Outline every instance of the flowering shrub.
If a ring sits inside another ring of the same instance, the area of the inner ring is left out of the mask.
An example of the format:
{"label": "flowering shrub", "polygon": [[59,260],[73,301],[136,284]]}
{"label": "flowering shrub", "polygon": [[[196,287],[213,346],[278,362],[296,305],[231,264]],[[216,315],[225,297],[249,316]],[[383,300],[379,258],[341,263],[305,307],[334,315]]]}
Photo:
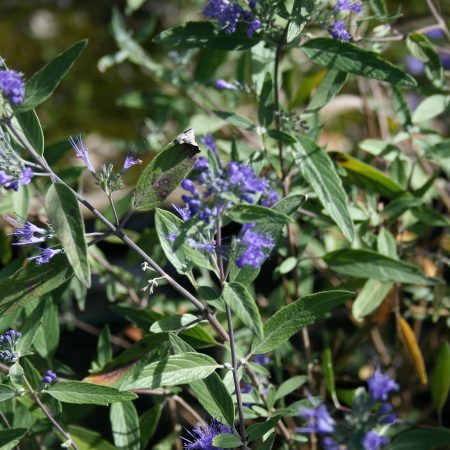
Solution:
{"label": "flowering shrub", "polygon": [[[99,61],[101,70],[126,62],[142,67],[166,96],[174,95],[163,115],[161,106],[145,124],[152,130],[144,146],[123,156],[119,166],[98,160],[87,139],[78,134],[52,147],[45,143],[36,108],[48,100],[87,45],[83,40],[63,51],[32,76],[24,75],[0,62],[0,207],[2,215],[0,289],[0,448],[147,449],[291,449],[360,450],[449,448],[448,397],[450,388],[449,291],[445,283],[449,259],[449,121],[450,91],[448,81],[449,29],[435,4],[427,0],[430,24],[407,32],[395,23],[401,16],[382,0],[367,2],[338,0],[335,4],[313,0],[273,1],[206,0],[196,20],[158,33],[152,41],[161,48],[172,48],[167,59],[152,58],[115,9],[111,29],[120,51]],[[112,304],[97,314],[101,329],[83,320],[83,312],[95,299],[89,294],[99,288]],[[96,349],[78,342],[70,348],[72,329],[99,336]],[[356,104],[343,140],[336,142],[335,126],[345,128],[348,102]],[[111,259],[108,245],[120,246],[121,262]],[[98,207],[89,187],[100,193],[108,207]],[[397,65],[390,62],[398,51],[409,54]],[[68,355],[79,357],[87,364],[74,368]],[[129,14],[143,5],[129,1]],[[80,159],[77,167],[67,167],[71,157]],[[144,231],[130,219],[145,221]]]}

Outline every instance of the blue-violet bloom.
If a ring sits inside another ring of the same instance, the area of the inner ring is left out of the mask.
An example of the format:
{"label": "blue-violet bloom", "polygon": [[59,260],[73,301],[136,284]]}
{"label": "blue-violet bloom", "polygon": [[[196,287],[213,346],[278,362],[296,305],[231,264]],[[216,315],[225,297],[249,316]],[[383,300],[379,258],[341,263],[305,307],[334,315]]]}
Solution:
{"label": "blue-violet bloom", "polygon": [[299,414],[300,417],[306,420],[306,426],[298,429],[299,432],[308,433],[325,434],[334,432],[334,428],[335,422],[330,415],[325,404],[321,404],[314,408],[302,408]]}
{"label": "blue-violet bloom", "polygon": [[337,39],[343,42],[348,42],[351,38],[351,34],[347,31],[346,26],[344,22],[340,20],[338,20],[334,22],[330,28],[330,32],[333,38]]}
{"label": "blue-violet bloom", "polygon": [[214,437],[220,434],[227,433],[231,433],[232,429],[228,426],[221,423],[216,420],[212,420],[210,425],[198,423],[190,434],[191,438],[189,439],[183,438],[184,442],[184,450],[218,450],[214,445],[213,447],[212,441]]}
{"label": "blue-violet bloom", "polygon": [[385,436],[380,435],[376,433],[373,431],[369,431],[365,436],[363,440],[363,444],[364,450],[379,450],[385,446],[389,443],[389,439]]}
{"label": "blue-violet bloom", "polygon": [[89,157],[88,150],[85,146],[81,137],[82,136],[72,137],[73,136],[69,137],[69,141],[76,153],[76,157],[82,159],[90,172],[94,174],[95,174],[95,169],[90,161]]}
{"label": "blue-violet bloom", "polygon": [[24,100],[25,96],[25,83],[23,78],[23,74],[14,70],[0,70],[0,90],[3,96],[8,99],[11,104],[16,105],[22,104]]}
{"label": "blue-violet bloom", "polygon": [[387,400],[390,392],[394,391],[398,391],[399,385],[387,375],[382,373],[378,367],[373,376],[368,379],[368,383],[369,393],[372,398],[376,401],[383,401]]}

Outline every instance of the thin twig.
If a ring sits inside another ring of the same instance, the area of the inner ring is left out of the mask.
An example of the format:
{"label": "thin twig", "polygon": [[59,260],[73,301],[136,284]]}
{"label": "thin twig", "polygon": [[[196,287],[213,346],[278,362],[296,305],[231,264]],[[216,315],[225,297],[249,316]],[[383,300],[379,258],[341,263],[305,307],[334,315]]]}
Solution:
{"label": "thin twig", "polygon": [[[243,410],[243,406],[238,375],[238,363],[236,355],[236,351],[232,319],[230,307],[226,303],[225,307],[228,327],[228,332],[232,365],[232,372],[235,389],[235,394],[237,403],[240,429],[240,434],[243,448],[246,448],[246,437],[245,422]],[[217,263],[219,270],[220,281],[222,289],[223,289],[225,282],[225,274],[223,264],[221,246],[221,217],[219,213],[216,223],[216,234],[217,256]]]}
{"label": "thin twig", "polygon": [[431,12],[440,28],[450,42],[450,33],[447,27],[446,23],[437,9],[432,0],[426,0],[428,6]]}
{"label": "thin twig", "polygon": [[28,389],[29,393],[33,400],[38,406],[42,411],[57,430],[63,435],[66,440],[66,444],[70,445],[74,450],[79,450],[78,446],[74,442],[69,434],[64,429],[56,420],[51,413],[47,408],[41,401],[38,396],[34,391],[27,379],[23,377],[24,382]]}

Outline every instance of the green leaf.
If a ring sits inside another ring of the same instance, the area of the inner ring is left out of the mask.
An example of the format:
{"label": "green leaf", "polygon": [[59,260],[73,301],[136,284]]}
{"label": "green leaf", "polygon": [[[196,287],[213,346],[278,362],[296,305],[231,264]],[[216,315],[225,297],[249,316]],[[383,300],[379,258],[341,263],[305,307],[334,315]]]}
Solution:
{"label": "green leaf", "polygon": [[215,436],[212,441],[212,445],[217,448],[231,448],[242,447],[242,442],[239,437],[233,434],[229,433],[224,433]]}
{"label": "green leaf", "polygon": [[426,277],[417,266],[390,258],[370,250],[356,249],[344,249],[325,254],[324,259],[330,268],[340,274],[360,278],[370,278],[382,281],[388,281],[417,284],[430,285],[441,284],[438,280]]}
{"label": "green leaf", "polygon": [[115,403],[110,406],[110,418],[114,443],[118,450],[140,450],[140,431],[138,415],[132,401],[126,401],[125,402]]}
{"label": "green leaf", "polygon": [[304,27],[308,22],[314,10],[315,6],[315,2],[312,0],[295,0],[292,9],[291,15],[292,19],[289,23],[288,30],[286,36],[286,43],[290,43],[298,37],[302,31]]}
{"label": "green leaf", "polygon": [[277,390],[275,397],[275,401],[280,399],[295,391],[300,387],[307,382],[307,376],[301,375],[290,378],[282,383]]}
{"label": "green leaf", "polygon": [[155,404],[141,415],[139,419],[141,440],[141,448],[143,449],[147,448],[150,440],[153,436],[157,428],[161,415],[162,408],[159,404]]}
{"label": "green leaf", "polygon": [[322,355],[322,367],[326,384],[327,390],[333,399],[336,400],[337,398],[335,380],[332,357],[331,349],[328,347],[323,350]]}
{"label": "green leaf", "polygon": [[223,290],[222,295],[225,302],[236,316],[248,327],[257,338],[262,338],[263,334],[263,327],[258,308],[254,299],[245,286],[237,282],[226,283]]}
{"label": "green leaf", "polygon": [[30,78],[26,84],[26,97],[24,103],[16,109],[20,111],[28,111],[34,109],[46,100],[51,95],[58,85],[61,80],[69,70],[87,45],[87,40],[83,40],[76,43],[54,58]]}
{"label": "green leaf", "polygon": [[450,104],[450,97],[443,95],[439,94],[435,94],[425,98],[417,107],[414,112],[412,118],[412,123],[417,124],[430,120],[446,111]]}
{"label": "green leaf", "polygon": [[250,131],[256,130],[255,124],[253,122],[246,118],[237,114],[230,112],[223,111],[219,111],[215,110],[214,113],[219,117],[235,127]]}
{"label": "green leaf", "polygon": [[23,435],[27,432],[27,428],[9,428],[0,430],[0,450],[9,450],[16,447]]}
{"label": "green leaf", "polygon": [[370,278],[366,282],[352,305],[352,315],[357,320],[361,320],[366,316],[372,313],[382,302],[384,300],[394,284],[393,282],[388,282]]}
{"label": "green leaf", "polygon": [[19,353],[22,354],[29,350],[33,343],[36,335],[39,328],[42,324],[44,312],[45,303],[41,300],[33,311],[29,318],[28,316],[26,323],[22,329],[22,335],[18,341],[16,348]]}
{"label": "green leaf", "polygon": [[168,236],[173,233],[179,234],[179,231],[182,227],[183,221],[172,213],[161,209],[156,208],[155,225],[162,248],[167,258],[179,273],[186,275],[191,269],[193,264],[201,268],[205,268],[214,271],[215,267],[211,259],[211,253],[205,252],[191,247],[188,243],[184,243],[174,251],[174,242],[168,239]]}
{"label": "green leaf", "polygon": [[379,232],[377,238],[377,249],[379,253],[394,259],[398,259],[396,242],[394,237],[391,232],[387,229],[383,227]]}
{"label": "green leaf", "polygon": [[442,345],[437,356],[431,383],[431,389],[433,404],[438,414],[441,414],[450,390],[450,345],[446,340]]}
{"label": "green leaf", "polygon": [[[231,426],[234,426],[235,414],[235,409],[233,400],[230,393],[217,373],[214,372],[206,378],[190,383],[191,388],[198,401],[211,416],[218,419],[221,423],[226,423]],[[194,350],[189,344],[185,342],[177,335],[171,333],[170,336],[171,345],[175,352],[179,353],[188,352],[194,352]]]}
{"label": "green leaf", "polygon": [[91,276],[87,253],[87,246],[85,236],[85,228],[78,201],[67,185],[57,183],[52,185],[48,191],[46,197],[46,207],[49,221],[52,225],[58,238],[62,244],[68,259],[73,269],[76,276],[86,287],[90,287],[91,281]]}
{"label": "green leaf", "polygon": [[444,449],[450,443],[450,430],[443,428],[434,428],[431,430],[419,430],[415,429],[403,431],[393,438],[389,446],[391,450],[423,450]]}
{"label": "green leaf", "polygon": [[437,88],[445,89],[446,87],[444,81],[444,73],[441,60],[433,45],[425,35],[417,32],[412,32],[408,37],[406,42],[409,49],[414,56],[424,62],[425,66],[425,72],[428,78]]}
{"label": "green leaf", "polygon": [[348,199],[336,170],[327,152],[318,146],[310,139],[305,136],[298,136],[298,144],[295,146],[294,157],[297,164],[301,169],[302,173],[313,189],[326,211],[340,228],[347,240],[352,241],[354,236],[354,230],[353,225],[348,208]]}
{"label": "green leaf", "polygon": [[2,292],[2,297],[0,300],[0,314],[6,314],[21,308],[26,304],[33,300],[42,296],[54,290],[70,279],[73,275],[73,270],[67,263],[67,258],[63,255],[57,255],[46,264],[38,265],[31,263],[24,267],[18,270],[15,274],[0,282],[0,292]]}
{"label": "green leaf", "polygon": [[257,205],[235,205],[225,214],[237,223],[259,223],[257,222],[280,224],[284,225],[285,224],[295,222],[292,218],[287,215],[273,209]]}
{"label": "green leaf", "polygon": [[356,75],[388,82],[392,84],[410,87],[416,86],[416,82],[413,77],[398,68],[375,53],[363,49],[353,44],[343,42],[330,38],[316,38],[308,41],[301,47],[307,55],[310,58],[316,63],[329,69],[339,70]]}
{"label": "green leaf", "polygon": [[19,133],[41,156],[44,151],[44,137],[43,132],[38,116],[34,110],[29,110],[31,111],[17,112],[13,119],[13,125],[19,124],[14,128],[18,129]]}
{"label": "green leaf", "polygon": [[106,441],[102,439],[101,435],[97,432],[90,430],[74,425],[68,425],[67,430],[74,441],[80,450],[117,450],[115,446]]}
{"label": "green leaf", "polygon": [[450,139],[445,139],[440,142],[434,145],[426,150],[426,157],[432,159],[440,160],[444,158],[450,158]]}
{"label": "green leaf", "polygon": [[2,384],[0,384],[0,403],[8,400],[15,397],[17,395],[17,391],[12,387],[8,385]]}
{"label": "green leaf", "polygon": [[277,415],[270,418],[266,421],[262,423],[258,423],[250,425],[247,429],[247,431],[249,442],[253,441],[262,437],[268,432],[274,428],[280,419],[282,417]]}
{"label": "green leaf", "polygon": [[123,392],[111,387],[76,381],[63,381],[50,386],[46,392],[54,398],[62,402],[76,404],[86,404],[107,405],[111,403],[126,401],[134,399],[138,397],[132,392]]}
{"label": "green leaf", "polygon": [[134,208],[140,211],[148,211],[153,209],[161,203],[181,182],[190,172],[200,150],[195,140],[193,132],[189,129],[179,136],[162,151],[155,156],[151,162],[144,170],[139,178],[136,187],[134,203]]}
{"label": "green leaf", "polygon": [[230,34],[220,30],[214,26],[211,22],[189,22],[184,25],[169,29],[162,32],[153,39],[153,42],[183,49],[194,48],[202,48],[218,50],[244,50],[254,46],[260,41],[256,37],[250,38],[246,35],[246,26],[239,25],[234,33]]}
{"label": "green leaf", "polygon": [[100,367],[103,367],[112,360],[113,353],[112,352],[111,340],[111,335],[109,326],[105,325],[101,331],[98,339],[97,346],[97,362]]}
{"label": "green leaf", "polygon": [[58,310],[51,296],[47,296],[39,301],[44,303],[44,309],[42,321],[42,326],[39,328],[35,337],[34,348],[37,353],[44,358],[51,356],[58,346],[60,329],[59,328]]}
{"label": "green leaf", "polygon": [[133,376],[124,383],[121,387],[122,390],[127,390],[144,388],[153,389],[163,386],[171,386],[191,383],[191,382],[205,378],[215,371],[220,366],[210,356],[189,352],[169,356],[146,366],[141,370],[139,374]]}
{"label": "green leaf", "polygon": [[338,94],[339,92],[348,80],[348,73],[337,70],[329,70],[320,82],[315,91],[310,101],[305,110],[305,112],[311,112],[319,110]]}
{"label": "green leaf", "polygon": [[235,414],[234,403],[232,397],[217,373],[213,373],[202,380],[196,381],[191,383],[190,386],[195,396],[204,409],[209,413],[211,417],[214,417],[222,423],[226,423],[230,426],[234,426]]}
{"label": "green leaf", "polygon": [[345,168],[348,174],[347,180],[365,189],[377,192],[390,199],[397,198],[405,193],[404,189],[397,183],[377,169],[354,158],[346,154],[339,152],[331,152],[330,156],[336,161],[336,163]]}
{"label": "green leaf", "polygon": [[[155,333],[180,330],[182,328],[186,327],[193,322],[194,322],[198,323],[199,317],[192,314],[184,314],[182,315],[178,315],[167,317],[156,322],[152,324],[149,331]],[[190,326],[195,326],[195,323],[192,325]]]}
{"label": "green leaf", "polygon": [[354,294],[352,292],[344,291],[327,291],[306,296],[278,310],[264,325],[264,336],[261,340],[256,340],[252,349],[252,354],[268,353],[278,347],[305,326],[314,323],[336,307],[342,304]]}

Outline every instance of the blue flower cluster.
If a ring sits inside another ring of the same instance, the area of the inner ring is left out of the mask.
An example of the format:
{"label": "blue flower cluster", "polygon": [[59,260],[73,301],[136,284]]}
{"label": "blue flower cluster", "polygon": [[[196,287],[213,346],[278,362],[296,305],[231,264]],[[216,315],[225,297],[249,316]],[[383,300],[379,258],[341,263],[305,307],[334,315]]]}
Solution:
{"label": "blue flower cluster", "polygon": [[9,101],[13,105],[17,105],[22,104],[25,98],[25,85],[23,77],[23,74],[14,70],[0,70],[0,91],[3,97]]}
{"label": "blue flower cluster", "polygon": [[8,137],[0,130],[0,186],[8,190],[18,191],[19,186],[24,186],[29,184],[33,176],[33,171],[30,167],[26,167],[23,162],[19,158],[11,146]]}
{"label": "blue flower cluster", "polygon": [[[15,231],[9,234],[16,238],[19,241],[12,244],[15,245],[25,245],[29,244],[33,245],[45,242],[55,237],[55,235],[51,229],[46,229],[38,227],[28,221],[20,222],[13,218],[8,216],[3,217],[11,226],[15,227]],[[45,248],[37,247],[39,254],[28,259],[37,261],[35,262],[40,265],[48,262],[57,254],[61,253],[63,250],[59,248]]]}
{"label": "blue flower cluster", "polygon": [[256,31],[262,27],[260,20],[255,17],[255,13],[257,5],[257,1],[250,1],[249,4],[250,10],[245,9],[235,1],[225,0],[209,0],[203,10],[203,15],[208,18],[216,20],[224,29],[228,33],[234,33],[239,22],[248,24],[247,34],[250,38],[254,33]]}
{"label": "blue flower cluster", "polygon": [[43,383],[47,384],[51,384],[57,377],[56,373],[55,373],[51,370],[47,370],[44,374],[41,380]]}
{"label": "blue flower cluster", "polygon": [[194,428],[192,432],[189,432],[191,439],[181,438],[185,441],[184,446],[184,450],[218,450],[218,447],[213,446],[212,441],[214,437],[220,434],[227,433],[231,433],[232,429],[228,426],[217,421],[218,420],[213,419],[210,424],[211,425],[198,423]]}
{"label": "blue flower cluster", "polygon": [[351,40],[352,37],[350,33],[347,29],[346,23],[342,20],[336,20],[336,16],[343,16],[345,13],[348,20],[352,14],[360,15],[362,12],[362,4],[358,1],[352,2],[349,0],[338,0],[335,6],[334,11],[334,21],[331,25],[329,30],[333,38],[337,39],[343,42],[347,42]]}
{"label": "blue flower cluster", "polygon": [[16,348],[17,341],[21,337],[21,333],[12,329],[7,331],[4,335],[0,335],[0,361],[1,361],[7,364],[14,364],[18,358],[18,354]]}
{"label": "blue flower cluster", "polygon": [[256,269],[256,268],[260,267],[266,258],[268,253],[272,250],[274,243],[272,237],[268,235],[266,235],[252,231],[256,224],[251,223],[243,225],[241,232],[241,237],[238,238],[238,243],[245,249],[235,261],[237,267],[242,268],[249,266]]}
{"label": "blue flower cluster", "polygon": [[[280,198],[276,191],[269,189],[269,184],[267,179],[257,176],[251,167],[244,164],[232,161],[224,168],[218,157],[216,144],[212,135],[208,135],[202,140],[210,151],[212,162],[204,157],[199,157],[194,166],[197,172],[195,182],[189,179],[182,180],[181,187],[188,193],[181,195],[186,207],[173,206],[185,223],[195,218],[205,225],[212,223],[234,204],[245,202],[252,204],[257,202],[266,207],[272,207]],[[241,268],[248,266],[255,268],[260,267],[273,247],[274,243],[272,237],[254,231],[255,224],[250,223],[244,225],[237,239],[238,247],[238,257],[235,261],[237,266]],[[200,244],[195,244],[191,238],[189,246],[210,252],[216,248],[213,241],[214,235],[210,235]],[[176,240],[177,233],[172,233],[167,237],[172,242]]]}
{"label": "blue flower cluster", "polygon": [[[338,450],[342,448],[348,448],[344,444],[358,439],[365,450],[380,450],[390,442],[386,436],[373,431],[381,426],[387,426],[395,423],[397,417],[392,406],[388,401],[389,394],[399,389],[398,384],[387,375],[377,369],[373,375],[368,381],[368,393],[362,391],[356,392],[351,413],[345,416],[348,427],[337,427],[335,421],[330,415],[327,408],[324,404],[311,408],[303,408],[298,415],[307,422],[305,426],[296,430],[303,433],[314,433],[322,436],[321,442],[324,450]],[[349,437],[348,432],[353,434]]]}

